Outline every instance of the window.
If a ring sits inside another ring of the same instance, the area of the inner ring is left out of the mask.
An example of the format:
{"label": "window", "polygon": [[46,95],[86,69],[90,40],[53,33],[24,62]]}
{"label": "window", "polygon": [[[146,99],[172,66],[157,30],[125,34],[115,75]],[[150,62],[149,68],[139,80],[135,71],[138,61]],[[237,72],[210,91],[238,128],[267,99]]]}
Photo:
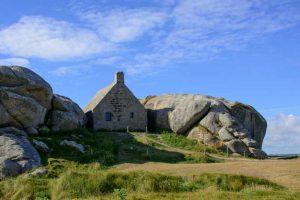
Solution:
{"label": "window", "polygon": [[106,112],[105,115],[105,120],[108,121],[112,121],[112,116],[111,112]]}
{"label": "window", "polygon": [[134,118],[134,113],[132,111],[130,114],[130,118]]}

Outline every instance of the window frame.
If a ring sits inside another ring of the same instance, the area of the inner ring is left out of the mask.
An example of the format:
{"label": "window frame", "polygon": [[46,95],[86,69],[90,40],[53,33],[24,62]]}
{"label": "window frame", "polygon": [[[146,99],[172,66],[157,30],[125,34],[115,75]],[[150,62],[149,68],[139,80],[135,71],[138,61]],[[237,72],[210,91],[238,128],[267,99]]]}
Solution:
{"label": "window frame", "polygon": [[105,116],[103,117],[105,117],[105,121],[110,122],[108,121],[112,121],[112,113],[110,112],[105,112]]}
{"label": "window frame", "polygon": [[134,117],[134,112],[130,112],[130,119],[133,119]]}

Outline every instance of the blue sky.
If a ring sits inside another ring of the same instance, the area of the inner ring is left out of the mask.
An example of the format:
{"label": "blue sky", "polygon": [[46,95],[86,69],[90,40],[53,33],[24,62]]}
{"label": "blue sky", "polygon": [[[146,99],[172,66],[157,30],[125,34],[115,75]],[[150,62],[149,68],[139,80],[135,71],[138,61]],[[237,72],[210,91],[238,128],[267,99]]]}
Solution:
{"label": "blue sky", "polygon": [[7,65],[16,64],[28,67],[38,73],[50,83],[56,93],[70,97],[83,108],[97,91],[111,82],[116,71],[124,71],[126,75],[126,83],[139,98],[167,93],[182,93],[205,94],[242,102],[253,105],[268,121],[268,129],[263,148],[268,153],[300,153],[300,0],[294,0],[165,0],[59,0],[46,1],[42,0],[0,0],[0,64]]}

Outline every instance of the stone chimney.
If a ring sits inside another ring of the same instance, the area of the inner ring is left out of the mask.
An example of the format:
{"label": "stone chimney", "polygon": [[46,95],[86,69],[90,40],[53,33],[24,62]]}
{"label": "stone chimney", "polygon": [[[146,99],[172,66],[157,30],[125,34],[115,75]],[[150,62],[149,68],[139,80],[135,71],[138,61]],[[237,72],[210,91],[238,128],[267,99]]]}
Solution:
{"label": "stone chimney", "polygon": [[117,72],[115,75],[115,83],[124,83],[124,73],[122,72]]}

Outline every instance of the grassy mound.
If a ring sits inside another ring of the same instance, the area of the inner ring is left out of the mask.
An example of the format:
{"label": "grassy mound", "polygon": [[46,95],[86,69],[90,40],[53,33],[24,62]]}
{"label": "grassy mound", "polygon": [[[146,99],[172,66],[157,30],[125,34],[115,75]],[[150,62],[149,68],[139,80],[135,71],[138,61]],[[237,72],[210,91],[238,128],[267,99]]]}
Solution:
{"label": "grassy mound", "polygon": [[256,190],[266,190],[275,192],[284,190],[284,188],[267,180],[251,177],[237,175],[217,174],[205,174],[191,178],[151,173],[147,172],[139,171],[123,173],[119,172],[102,170],[97,168],[87,168],[85,169],[69,170],[61,174],[58,178],[48,179],[44,177],[39,178],[24,176],[9,180],[1,183],[1,199],[69,199],[92,198],[101,197],[105,195],[112,197],[118,191],[123,191],[123,193],[134,194],[173,193],[178,193],[187,192],[194,193],[212,187],[216,188],[219,192],[223,191],[230,192],[247,192],[251,188],[256,188]]}

